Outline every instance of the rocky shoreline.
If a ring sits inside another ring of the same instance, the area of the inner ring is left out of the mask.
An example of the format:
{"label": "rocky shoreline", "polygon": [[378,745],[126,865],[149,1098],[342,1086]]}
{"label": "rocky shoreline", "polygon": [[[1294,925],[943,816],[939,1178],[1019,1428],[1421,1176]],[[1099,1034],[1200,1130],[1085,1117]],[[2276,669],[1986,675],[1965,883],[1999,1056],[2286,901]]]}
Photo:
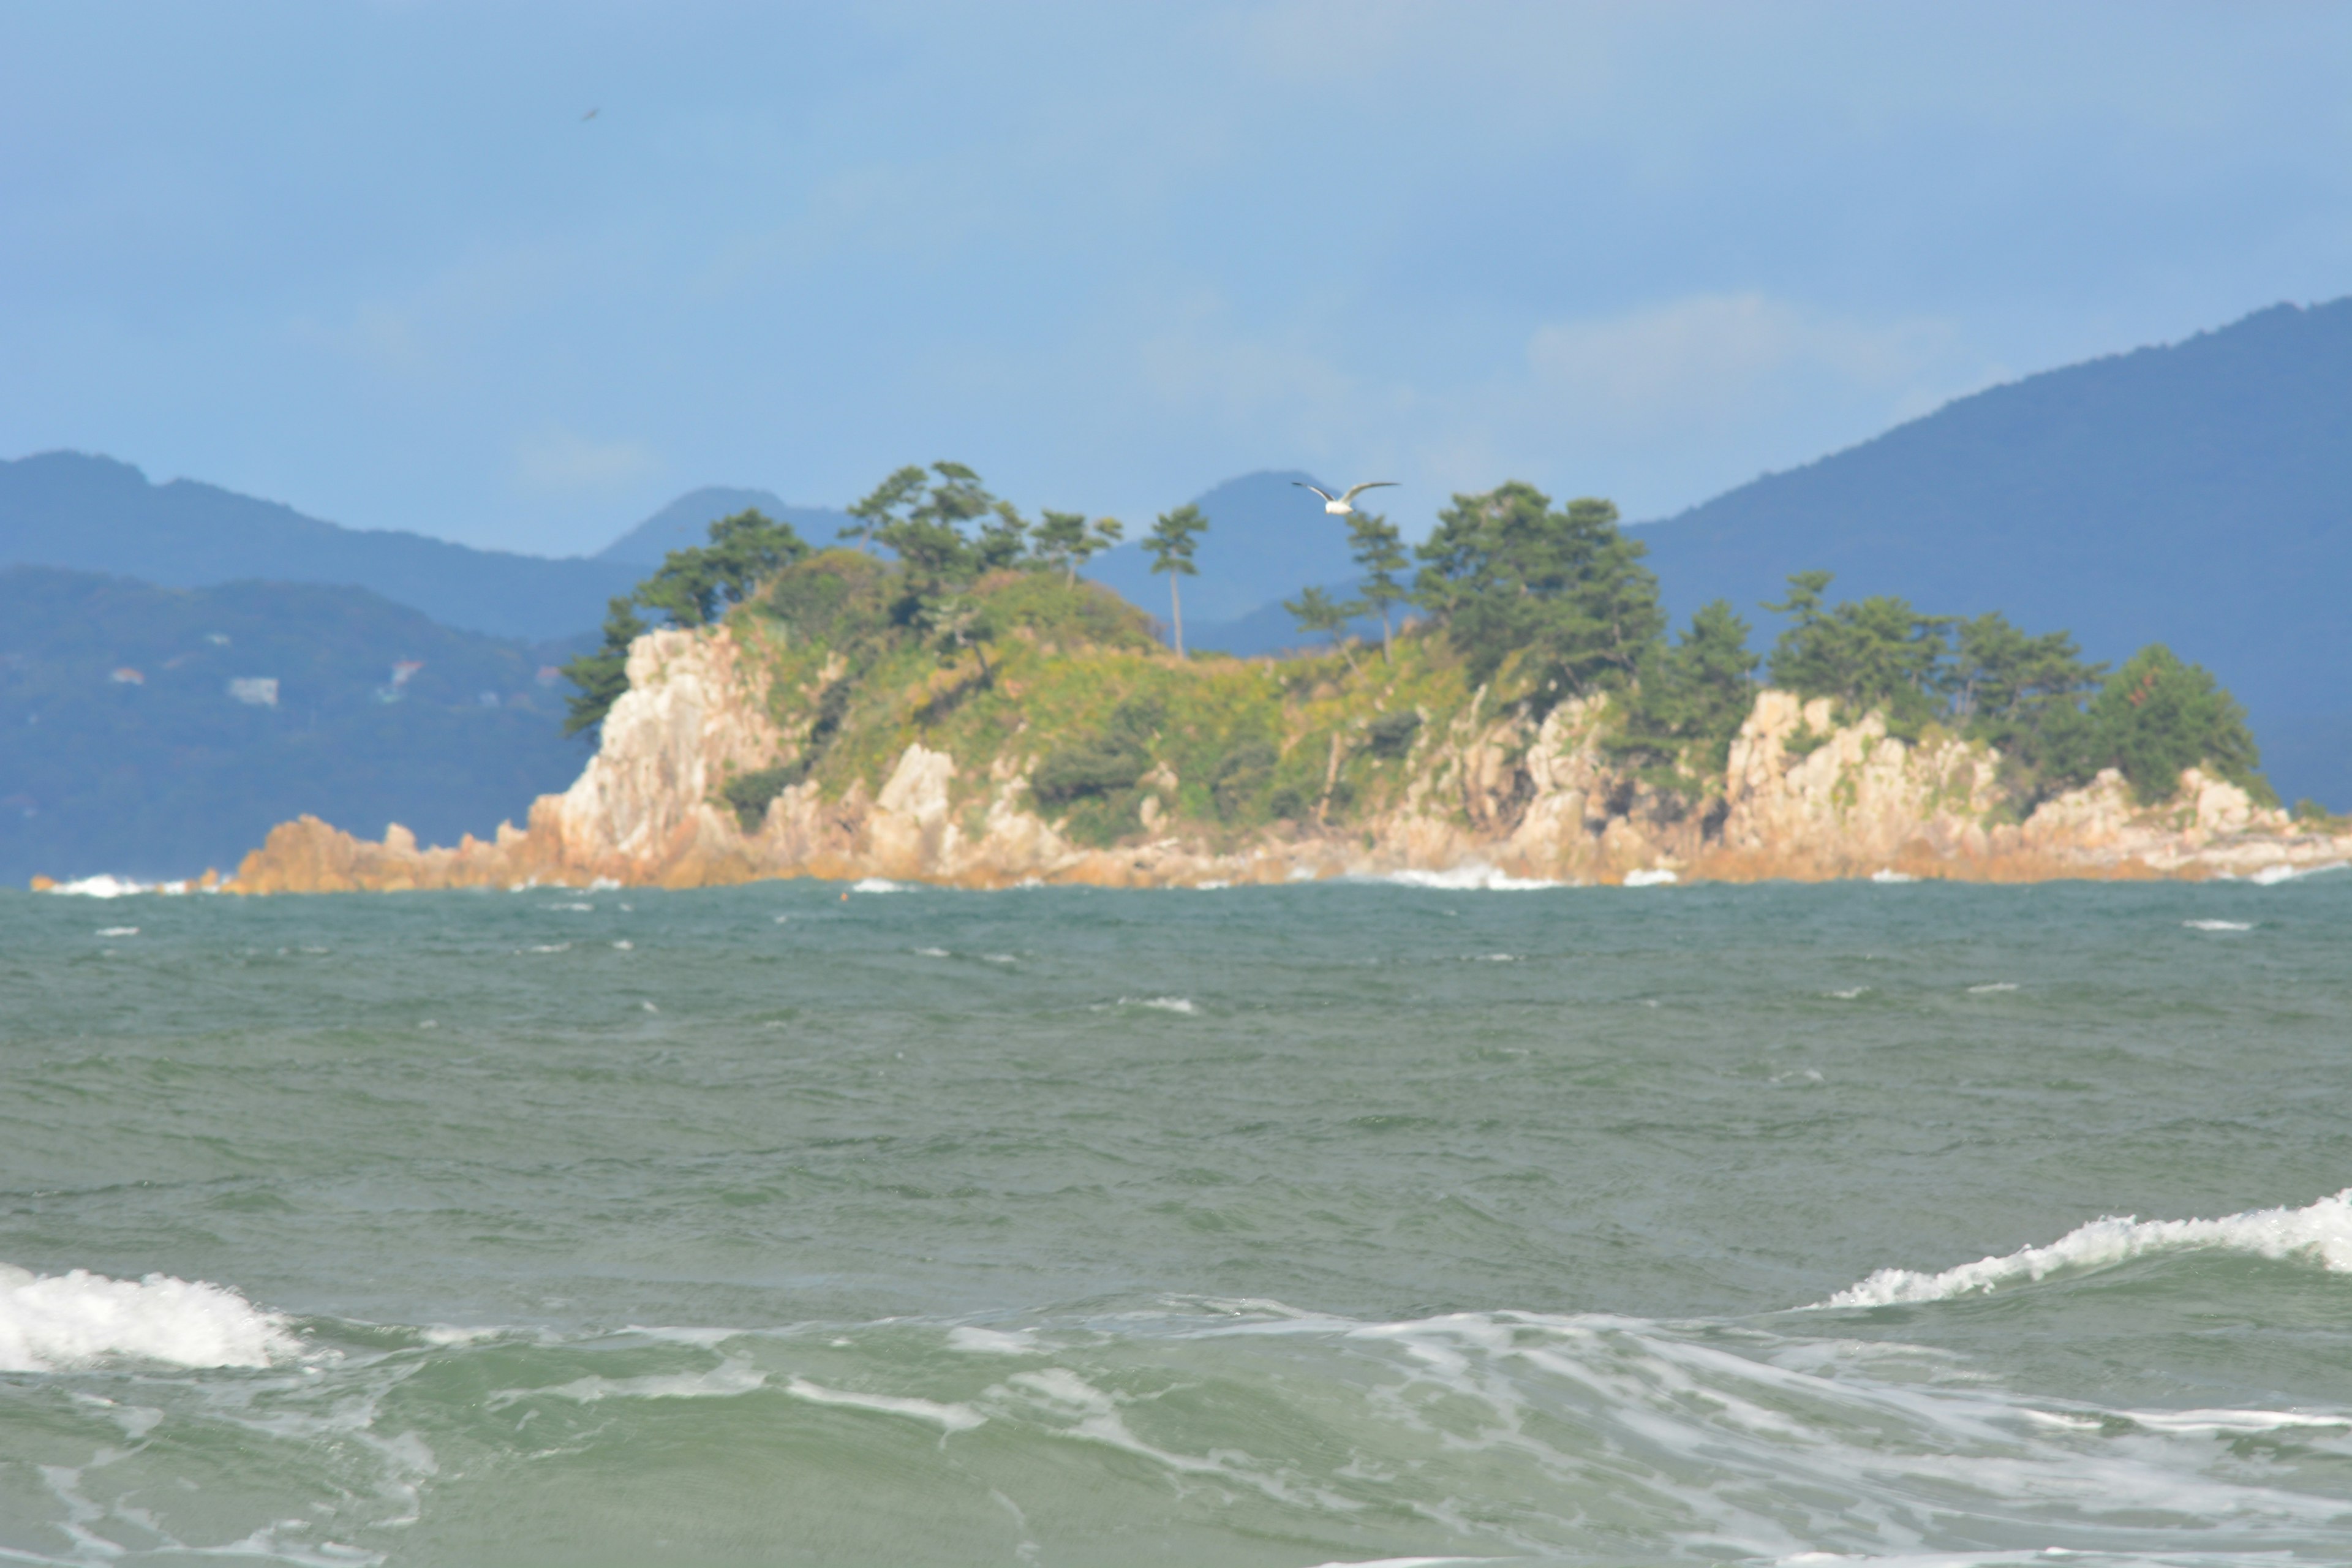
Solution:
{"label": "rocky shoreline", "polygon": [[1667,879],[1727,881],[1888,877],[2010,882],[2279,874],[2352,862],[2352,834],[2314,830],[2258,804],[2240,786],[2189,770],[2172,801],[2145,807],[2112,771],[2015,820],[1998,784],[1999,757],[1983,745],[1948,738],[1909,742],[1888,734],[1877,715],[1835,725],[1829,703],[1764,689],[1733,743],[1720,797],[1697,813],[1612,769],[1600,744],[1601,704],[1570,701],[1535,724],[1477,700],[1415,743],[1409,785],[1394,806],[1343,826],[1283,825],[1237,838],[1188,826],[1158,805],[1175,798],[1177,779],[1146,775],[1142,839],[1101,848],[1071,841],[1028,788],[1036,760],[1014,745],[986,758],[907,744],[877,790],[858,784],[828,800],[813,781],[780,792],[749,826],[719,796],[725,780],[791,751],[758,659],[727,626],[648,633],[630,649],[630,687],[605,718],[599,751],[570,790],[535,801],[525,826],[446,847],[422,847],[397,825],[372,842],[309,817],[278,826],[228,884],[248,894],[587,884],[707,887],[775,877],[877,878],[983,889],[1037,883],[1116,887],[1202,886],[1423,872],[1586,884]]}

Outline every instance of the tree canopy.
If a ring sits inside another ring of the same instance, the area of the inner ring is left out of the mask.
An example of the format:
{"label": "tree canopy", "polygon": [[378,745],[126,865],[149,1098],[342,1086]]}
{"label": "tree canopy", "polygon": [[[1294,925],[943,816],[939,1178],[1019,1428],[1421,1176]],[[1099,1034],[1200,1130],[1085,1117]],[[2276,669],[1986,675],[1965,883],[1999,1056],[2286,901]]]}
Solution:
{"label": "tree canopy", "polygon": [[1621,533],[1613,503],[1586,497],[1555,511],[1549,498],[1530,485],[1514,480],[1482,495],[1457,495],[1419,552],[1416,601],[1444,621],[1447,634],[1483,679],[1520,652],[1542,698],[1553,700],[1588,689],[1618,687],[1632,679],[1665,626],[1654,576],[1640,563],[1644,546]]}
{"label": "tree canopy", "polygon": [[1402,545],[1401,532],[1384,515],[1355,511],[1349,516],[1352,560],[1362,574],[1359,583],[1359,605],[1350,614],[1365,611],[1378,615],[1381,620],[1383,662],[1391,660],[1392,640],[1391,608],[1408,599],[1407,590],[1397,574],[1406,569],[1411,558]]}
{"label": "tree canopy", "polygon": [[1141,544],[1151,561],[1151,573],[1168,574],[1171,587],[1174,648],[1180,658],[1184,654],[1179,580],[1181,576],[1198,575],[1192,559],[1200,534],[1207,531],[1210,522],[1195,505],[1188,503],[1159,517]]}
{"label": "tree canopy", "polygon": [[564,733],[570,736],[596,726],[627,687],[626,662],[629,645],[651,626],[635,612],[642,607],[665,616],[673,626],[696,626],[709,623],[743,600],[763,581],[810,552],[790,523],[777,521],[752,509],[710,523],[706,544],[670,551],[661,566],[629,595],[610,600],[600,648],[573,659],[562,668],[577,690],[568,701]]}

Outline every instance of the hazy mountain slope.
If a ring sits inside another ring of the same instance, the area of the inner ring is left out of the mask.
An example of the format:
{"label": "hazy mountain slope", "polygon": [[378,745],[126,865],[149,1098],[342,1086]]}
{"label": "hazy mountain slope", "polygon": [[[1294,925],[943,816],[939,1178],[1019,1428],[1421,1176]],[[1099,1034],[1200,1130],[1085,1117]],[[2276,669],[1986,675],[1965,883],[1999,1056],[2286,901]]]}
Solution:
{"label": "hazy mountain slope", "polygon": [[599,552],[593,559],[647,569],[657,567],[671,550],[707,542],[709,522],[748,510],[758,510],[772,519],[790,522],[810,544],[822,548],[836,542],[840,530],[853,521],[845,512],[828,508],[792,505],[765,489],[709,487],[687,493]]}
{"label": "hazy mountain slope", "polygon": [[627,592],[643,574],[635,564],[618,561],[547,558],[479,550],[413,533],[348,529],[304,516],[290,508],[185,479],[153,486],[136,467],[102,457],[57,451],[0,463],[0,564],[28,563],[117,574],[171,586],[197,586],[246,579],[353,585],[419,610],[447,626],[496,636],[538,638],[566,637],[596,627],[611,595]]}
{"label": "hazy mountain slope", "polygon": [[[1302,470],[1258,472],[1224,481],[1194,500],[1211,521],[1194,557],[1199,575],[1185,578],[1181,587],[1188,626],[1235,620],[1311,585],[1353,581],[1357,572],[1349,557],[1347,521],[1324,514],[1320,500],[1293,481],[1322,482]],[[1170,595],[1166,577],[1152,575],[1141,549],[1131,542],[1099,556],[1086,574],[1107,584],[1157,616],[1167,618]],[[1130,542],[1149,531],[1153,519],[1124,519]],[[1436,510],[1418,500],[1405,510],[1418,516]],[[1383,490],[1365,498],[1374,502],[1402,492]],[[1408,537],[1417,537],[1423,524],[1406,526]]]}
{"label": "hazy mountain slope", "polygon": [[[558,650],[454,630],[359,589],[253,583],[178,591],[93,574],[21,566],[0,572],[0,882],[110,872],[157,879],[226,868],[274,824],[303,812],[379,826],[397,820],[428,841],[490,831],[503,816],[520,817],[535,795],[570,784],[589,750],[558,734],[566,686],[540,678]],[[274,679],[276,703],[238,700],[230,682]],[[395,663],[418,664],[398,679]]]}
{"label": "hazy mountain slope", "polygon": [[1819,567],[1838,573],[1833,596],[1896,593],[1932,611],[1970,614],[1999,608],[2030,629],[2070,627],[2093,656],[2116,661],[2151,639],[2210,668],[2249,705],[2272,778],[2282,793],[2352,807],[2352,300],[2308,308],[2279,306],[2186,342],[2070,366],[1987,391],[1801,469],[1760,479],[1672,519],[1638,529],[1677,616],[1720,595],[1755,620],[1791,571]]}

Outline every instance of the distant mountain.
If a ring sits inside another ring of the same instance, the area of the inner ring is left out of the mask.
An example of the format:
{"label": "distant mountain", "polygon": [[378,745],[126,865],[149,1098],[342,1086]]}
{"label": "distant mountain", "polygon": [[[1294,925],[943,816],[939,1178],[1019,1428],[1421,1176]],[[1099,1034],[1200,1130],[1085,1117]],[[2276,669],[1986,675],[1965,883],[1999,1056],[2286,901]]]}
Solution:
{"label": "distant mountain", "polygon": [[596,627],[610,596],[627,592],[644,574],[631,561],[546,558],[479,550],[413,533],[348,529],[304,516],[289,508],[186,479],[154,486],[133,466],[102,457],[57,451],[0,463],[0,564],[26,563],[117,574],[167,586],[194,587],[245,579],[362,586],[449,626],[488,635],[529,638],[562,637]]}
{"label": "distant mountain", "polygon": [[18,565],[0,573],[0,881],[110,872],[151,879],[191,876],[210,865],[226,871],[277,823],[306,811],[371,834],[397,820],[429,843],[490,832],[502,817],[520,821],[536,795],[567,787],[585,763],[587,746],[559,735],[565,694],[549,667],[571,650],[455,631],[369,593],[346,587],[244,583],[198,589],[165,589],[107,575]]}
{"label": "distant mountain", "polygon": [[[1297,482],[1319,482],[1303,470],[1262,471],[1227,480],[1194,500],[1212,525],[1201,537],[1195,561],[1199,575],[1185,578],[1181,585],[1189,642],[1210,647],[1191,634],[1193,627],[1238,619],[1296,595],[1306,585],[1351,582],[1357,574],[1349,555],[1346,520],[1327,515],[1318,496],[1295,487]],[[1084,574],[1165,620],[1171,597],[1165,577],[1152,575],[1140,547],[1131,542],[1106,552]],[[1125,520],[1130,542],[1150,529],[1152,518]]]}
{"label": "distant mountain", "polygon": [[1759,622],[1759,601],[1779,599],[1787,573],[1820,567],[1838,574],[1832,597],[1899,594],[1927,611],[1971,615],[1998,608],[2028,630],[2070,628],[2094,658],[2118,661],[2150,640],[2209,668],[2248,705],[2269,776],[2283,795],[2352,808],[2352,299],[2305,309],[2282,305],[2179,343],[2092,361],[1988,390],[1802,468],[1758,479],[1672,519],[1638,528],[1677,617],[1720,595]]}
{"label": "distant mountain", "polygon": [[853,521],[846,512],[833,509],[788,504],[768,490],[709,486],[684,495],[596,553],[595,560],[650,569],[658,566],[671,550],[707,542],[709,523],[747,510],[758,510],[775,521],[790,522],[813,547],[824,548],[838,542],[839,531]]}

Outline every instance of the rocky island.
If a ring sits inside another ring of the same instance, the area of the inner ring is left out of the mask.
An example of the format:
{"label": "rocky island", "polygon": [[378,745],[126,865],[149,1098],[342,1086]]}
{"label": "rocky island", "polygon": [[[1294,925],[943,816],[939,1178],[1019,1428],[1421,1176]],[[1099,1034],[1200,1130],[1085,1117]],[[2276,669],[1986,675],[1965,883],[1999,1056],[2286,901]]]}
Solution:
{"label": "rocky island", "polygon": [[365,841],[310,816],[278,826],[236,873],[235,888],[252,893],[616,882],[685,887],[803,875],[1000,888],[1027,883],[1192,887],[1388,874],[1574,883],[1878,877],[1991,880],[2273,875],[2352,861],[2352,823],[2273,802],[2236,708],[2203,671],[2152,647],[2113,672],[2083,664],[2063,633],[2029,638],[1995,616],[1958,623],[1887,598],[1830,605],[1822,574],[1796,575],[1764,684],[1743,621],[1717,604],[1669,642],[1652,579],[1605,502],[1552,503],[1523,484],[1457,499],[1427,544],[1410,592],[1375,558],[1366,602],[1413,606],[1397,635],[1276,660],[1174,653],[1142,613],[1075,574],[1089,537],[1081,521],[1052,513],[1034,527],[954,464],[897,474],[858,513],[894,557],[808,545],[756,513],[714,524],[710,546],[678,552],[608,621],[606,649],[572,669],[599,745],[576,783],[488,838],[424,848],[401,826]]}

